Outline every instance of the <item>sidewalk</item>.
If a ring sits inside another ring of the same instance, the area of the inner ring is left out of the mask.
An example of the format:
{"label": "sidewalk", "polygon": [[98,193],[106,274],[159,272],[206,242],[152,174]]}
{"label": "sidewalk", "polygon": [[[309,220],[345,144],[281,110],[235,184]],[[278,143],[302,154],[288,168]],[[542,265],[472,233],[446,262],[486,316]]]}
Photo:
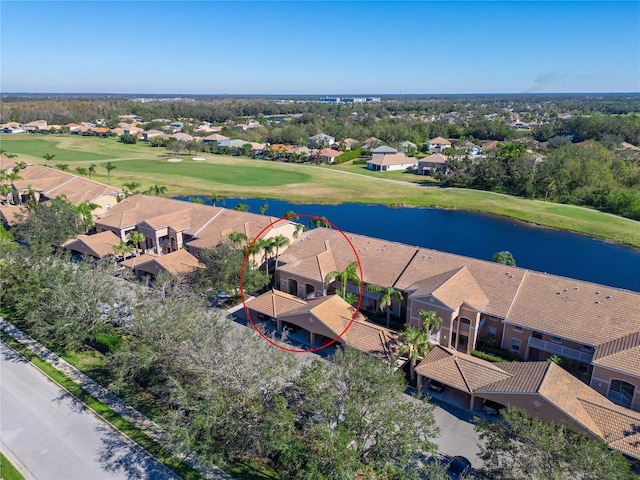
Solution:
{"label": "sidewalk", "polygon": [[188,451],[185,445],[179,442],[172,441],[167,433],[158,425],[101,386],[60,357],[46,348],[24,332],[0,316],[0,329],[12,337],[62,373],[100,401],[107,405],[114,411],[130,422],[159,444],[165,447],[208,480],[234,480],[231,476],[214,466],[207,466],[204,462],[200,462],[194,453]]}

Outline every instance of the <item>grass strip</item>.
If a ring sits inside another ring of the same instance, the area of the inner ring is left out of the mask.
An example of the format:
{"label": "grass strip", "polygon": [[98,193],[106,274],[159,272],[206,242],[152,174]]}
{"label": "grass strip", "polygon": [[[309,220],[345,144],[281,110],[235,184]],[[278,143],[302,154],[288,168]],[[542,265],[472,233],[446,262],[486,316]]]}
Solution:
{"label": "grass strip", "polygon": [[14,467],[4,455],[0,451],[0,478],[4,480],[25,480],[21,473]]}
{"label": "grass strip", "polygon": [[127,420],[115,412],[108,406],[97,399],[55,368],[32,352],[3,331],[1,335],[2,340],[25,357],[40,370],[90,408],[100,416],[174,472],[186,480],[203,480],[204,477],[177,457],[170,451],[155,441]]}

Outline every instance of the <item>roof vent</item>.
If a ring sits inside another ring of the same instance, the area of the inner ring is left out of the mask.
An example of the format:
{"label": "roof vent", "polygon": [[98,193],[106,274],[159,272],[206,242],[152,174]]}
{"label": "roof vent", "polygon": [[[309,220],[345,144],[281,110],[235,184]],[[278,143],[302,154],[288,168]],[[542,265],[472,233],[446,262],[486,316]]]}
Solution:
{"label": "roof vent", "polygon": [[557,295],[560,295],[562,293],[559,291],[558,290]]}
{"label": "roof vent", "polygon": [[611,299],[611,295],[607,295],[606,297],[607,299]]}
{"label": "roof vent", "polygon": [[514,276],[513,275],[509,275],[509,278],[513,278]]}
{"label": "roof vent", "polygon": [[574,290],[579,290],[579,287],[575,286],[577,287],[574,287]]}
{"label": "roof vent", "polygon": [[600,294],[600,291],[596,291],[595,294],[598,295]]}
{"label": "roof vent", "polygon": [[433,257],[431,256],[428,257],[429,259],[433,259]]}
{"label": "roof vent", "polygon": [[561,290],[564,292],[567,292],[569,290],[565,288],[566,289]]}
{"label": "roof vent", "polygon": [[601,302],[597,300],[596,299],[595,304],[599,304]]}

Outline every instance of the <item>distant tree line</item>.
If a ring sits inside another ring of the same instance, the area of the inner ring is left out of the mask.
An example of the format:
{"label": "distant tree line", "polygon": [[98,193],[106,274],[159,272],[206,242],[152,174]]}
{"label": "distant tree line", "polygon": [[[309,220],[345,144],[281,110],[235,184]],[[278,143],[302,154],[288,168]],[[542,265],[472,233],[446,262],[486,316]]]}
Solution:
{"label": "distant tree line", "polygon": [[470,187],[557,202],[588,206],[607,211],[630,218],[640,220],[640,157],[636,152],[608,149],[597,142],[585,145],[566,143],[547,151],[543,160],[537,162],[522,143],[507,143],[499,145],[495,151],[481,161],[475,162],[466,158],[449,160],[449,174],[439,173],[438,178],[447,186]]}

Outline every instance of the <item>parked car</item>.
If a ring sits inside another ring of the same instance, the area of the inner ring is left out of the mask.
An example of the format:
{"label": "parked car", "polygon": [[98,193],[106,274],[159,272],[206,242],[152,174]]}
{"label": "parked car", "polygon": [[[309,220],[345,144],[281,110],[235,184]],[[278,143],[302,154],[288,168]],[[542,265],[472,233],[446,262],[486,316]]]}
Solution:
{"label": "parked car", "polygon": [[472,465],[470,461],[466,458],[462,456],[453,456],[447,466],[447,473],[450,478],[457,479],[465,478],[472,470]]}
{"label": "parked car", "polygon": [[484,400],[484,401],[481,408],[482,410],[483,411],[489,415],[497,415],[501,409],[505,408],[504,405],[498,403],[490,400]]}
{"label": "parked car", "polygon": [[446,385],[440,382],[433,380],[431,380],[429,384],[429,389],[439,392],[443,392],[446,388]]}

